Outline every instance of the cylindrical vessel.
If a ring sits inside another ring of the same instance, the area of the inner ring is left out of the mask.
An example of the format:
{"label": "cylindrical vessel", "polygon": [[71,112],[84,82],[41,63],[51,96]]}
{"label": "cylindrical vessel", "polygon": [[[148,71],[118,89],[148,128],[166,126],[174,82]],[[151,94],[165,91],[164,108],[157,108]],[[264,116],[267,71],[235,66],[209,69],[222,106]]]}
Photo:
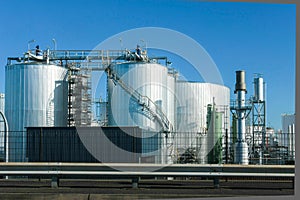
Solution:
{"label": "cylindrical vessel", "polygon": [[[224,86],[210,83],[189,82],[181,81],[176,81],[176,97],[177,119],[177,125],[176,129],[177,131],[176,152],[180,154],[184,153],[184,150],[191,147],[195,147],[195,139],[197,133],[201,133],[202,135],[200,140],[198,140],[198,145],[202,146],[195,149],[201,149],[202,152],[197,153],[199,159],[202,163],[207,161],[207,156],[210,151],[214,148],[214,144],[210,143],[210,138],[214,138],[216,136],[213,134],[223,134],[212,131],[207,132],[207,110],[209,104],[213,104],[224,112],[224,121],[227,120],[227,124],[229,124],[230,116],[229,106],[230,100],[230,92],[229,88]],[[206,142],[202,144],[199,142]],[[225,128],[224,131],[225,134]]]}
{"label": "cylindrical vessel", "polygon": [[[223,118],[224,113],[215,111],[217,110],[215,105],[208,104],[207,121],[207,126],[209,138],[208,139],[208,147],[210,151],[208,155],[208,163],[211,164],[220,164],[222,161],[222,142],[223,144],[222,137],[223,139],[222,134],[224,133]],[[210,146],[214,148],[209,148]]]}
{"label": "cylindrical vessel", "polygon": [[197,153],[197,157],[199,164],[207,164],[208,159],[207,154],[208,154],[207,151],[207,135],[201,134],[201,135],[197,137],[197,147],[196,145]]}
{"label": "cylindrical vessel", "polygon": [[165,114],[167,115],[169,121],[172,122],[174,130],[176,126],[176,118],[175,105],[175,101],[176,89],[175,84],[177,76],[177,75],[172,72],[170,73],[168,73],[167,80],[167,89],[166,87],[167,93],[167,102],[168,100],[167,107],[167,112],[169,112]]}
{"label": "cylindrical vessel", "polygon": [[292,144],[292,148],[291,149],[292,153],[291,151],[292,155],[292,159],[295,160],[295,149],[296,151],[295,146],[295,139],[296,141],[295,134],[295,124],[292,124],[291,130],[292,142],[291,140]]}
{"label": "cylindrical vessel", "polygon": [[56,65],[36,63],[23,63],[19,64],[7,65],[5,73],[6,78],[5,91],[6,94],[5,99],[5,111],[10,130],[9,141],[9,161],[25,161],[26,149],[26,135],[24,131],[26,127],[64,126],[68,125],[67,124],[67,83],[66,81],[67,69]]}
{"label": "cylindrical vessel", "polygon": [[4,112],[5,104],[5,94],[4,93],[0,93],[0,111]]}
{"label": "cylindrical vessel", "polygon": [[240,164],[248,164],[248,146],[245,139],[246,139],[246,127],[245,123],[246,121],[245,117],[246,113],[245,104],[246,99],[245,96],[247,92],[246,88],[245,79],[245,73],[242,69],[241,71],[236,71],[236,82],[235,89],[237,105],[236,109],[237,119],[237,141],[236,139],[234,158],[235,163]]}
{"label": "cylindrical vessel", "polygon": [[[4,119],[3,121],[2,116],[0,116],[0,158],[4,158],[4,137],[5,133],[4,126]],[[3,114],[4,113],[5,99],[5,95],[4,93],[0,93],[0,110]]]}
{"label": "cylindrical vessel", "polygon": [[245,116],[245,110],[243,109],[245,106],[245,91],[243,90],[239,90],[235,93],[237,93],[237,107],[237,141],[235,145],[235,153],[234,155],[235,163],[240,164],[248,164],[248,146],[245,139],[246,132],[246,128],[245,121],[246,121]]}
{"label": "cylindrical vessel", "polygon": [[236,71],[236,79],[235,90],[235,94],[236,92],[236,91],[241,90],[246,91],[244,92],[248,92],[246,90],[245,75],[245,71],[243,70],[239,70],[241,71]]}
{"label": "cylindrical vessel", "polygon": [[256,101],[260,101],[258,102],[264,101],[264,87],[263,78],[261,77],[258,77],[254,78],[254,100]]}
{"label": "cylindrical vessel", "polygon": [[[164,66],[154,63],[123,63],[112,66],[113,70],[124,84],[143,96],[141,100],[137,101],[129,91],[126,91],[121,87],[110,79],[108,79],[108,125],[115,126],[138,126],[144,130],[159,131],[162,129],[161,125],[155,121],[142,104],[148,105],[152,111],[156,112],[156,109],[160,109],[168,119],[174,126],[174,92],[175,78],[168,73],[168,69]],[[156,107],[152,107],[155,103]],[[152,100],[152,103],[148,102]]]}
{"label": "cylindrical vessel", "polygon": [[227,113],[229,121],[229,115],[230,91],[228,87],[216,84],[195,82],[177,81],[176,84],[176,97],[177,119],[177,130],[187,132],[203,132],[206,128],[206,123],[207,119],[206,117],[208,104],[213,104],[214,102],[216,106],[227,107],[228,111]]}
{"label": "cylindrical vessel", "polygon": [[243,108],[245,107],[245,92],[243,91],[238,91],[237,93],[238,109],[237,116],[238,120],[237,127],[238,131],[236,132],[238,133],[237,138],[238,141],[245,141],[246,128],[245,123],[246,119],[245,118],[245,112]]}

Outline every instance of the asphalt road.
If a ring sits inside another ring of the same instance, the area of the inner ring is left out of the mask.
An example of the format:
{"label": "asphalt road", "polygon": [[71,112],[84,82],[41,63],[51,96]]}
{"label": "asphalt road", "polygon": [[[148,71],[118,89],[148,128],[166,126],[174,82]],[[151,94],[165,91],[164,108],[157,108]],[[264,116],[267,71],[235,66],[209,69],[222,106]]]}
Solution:
{"label": "asphalt road", "polygon": [[220,188],[214,188],[213,180],[140,180],[139,184],[139,188],[132,188],[131,180],[60,180],[59,187],[57,188],[50,188],[51,180],[25,179],[11,179],[7,180],[3,179],[0,182],[0,199],[44,199],[48,200],[59,199],[75,199],[82,200],[111,199],[157,199],[166,198],[170,199],[179,198],[216,197],[269,196],[285,195],[283,196],[294,195],[293,183],[289,180],[220,180]]}

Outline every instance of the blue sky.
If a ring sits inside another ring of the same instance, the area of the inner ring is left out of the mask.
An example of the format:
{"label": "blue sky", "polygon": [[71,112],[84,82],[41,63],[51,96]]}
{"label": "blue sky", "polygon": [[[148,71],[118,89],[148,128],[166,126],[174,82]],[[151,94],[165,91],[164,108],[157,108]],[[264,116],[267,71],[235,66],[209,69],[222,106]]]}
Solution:
{"label": "blue sky", "polygon": [[[234,98],[235,71],[242,69],[246,71],[246,75],[248,91],[248,97],[253,94],[252,83],[254,73],[262,73],[267,86],[267,124],[275,128],[280,128],[281,113],[295,113],[295,43],[296,5],[272,4],[241,3],[200,2],[182,1],[158,1],[142,0],[136,1],[132,0],[126,1],[52,1],[47,2],[29,0],[25,1],[1,1],[0,16],[0,47],[0,92],[5,92],[5,67],[7,57],[14,56],[21,56],[27,49],[27,42],[34,38],[39,45],[44,49],[48,46],[53,47],[52,38],[56,39],[58,49],[92,49],[105,39],[120,32],[135,28],[146,27],[161,27],[175,30],[185,34],[194,39],[206,49],[218,67],[226,86],[230,87],[232,96]],[[173,58],[173,66],[180,71],[184,71],[185,62],[180,59]],[[192,80],[199,80],[192,72],[186,72],[185,76]]]}

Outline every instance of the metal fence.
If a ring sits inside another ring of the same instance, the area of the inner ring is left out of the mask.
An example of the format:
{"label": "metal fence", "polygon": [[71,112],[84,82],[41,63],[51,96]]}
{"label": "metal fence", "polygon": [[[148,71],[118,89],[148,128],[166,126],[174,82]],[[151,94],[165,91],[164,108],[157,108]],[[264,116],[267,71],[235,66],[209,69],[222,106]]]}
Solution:
{"label": "metal fence", "polygon": [[[220,134],[223,137],[216,138],[205,133],[184,132],[162,133],[157,133],[143,130],[137,127],[108,127],[104,128],[96,127],[91,127],[83,131],[74,127],[47,127],[43,128],[28,128],[26,132],[9,131],[6,138],[5,132],[0,132],[0,157],[1,161],[5,161],[7,156],[7,161],[14,162],[89,162],[94,163],[98,162],[137,163],[158,163],[163,164],[168,161],[174,163],[183,164],[187,163],[192,164],[227,164],[234,163],[234,146],[232,142],[234,138],[228,139],[224,133]],[[278,164],[282,165],[287,164],[294,164],[293,153],[288,147],[282,146],[274,145],[266,147],[260,154],[258,153],[262,150],[249,147],[249,164]],[[6,146],[9,152],[4,151]],[[7,145],[5,141],[9,141]]]}

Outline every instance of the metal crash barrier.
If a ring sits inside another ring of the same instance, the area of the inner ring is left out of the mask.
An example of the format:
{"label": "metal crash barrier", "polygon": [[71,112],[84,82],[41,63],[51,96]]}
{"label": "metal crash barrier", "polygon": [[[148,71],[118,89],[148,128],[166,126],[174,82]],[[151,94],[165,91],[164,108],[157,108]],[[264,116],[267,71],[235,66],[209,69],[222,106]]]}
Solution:
{"label": "metal crash barrier", "polygon": [[132,179],[132,187],[137,188],[139,178],[154,177],[198,177],[211,178],[213,179],[215,188],[219,187],[219,178],[242,177],[257,177],[280,178],[294,178],[295,174],[294,165],[204,165],[174,164],[170,165],[148,164],[133,164],[111,163],[35,163],[13,162],[6,163],[0,163],[0,175],[5,176],[20,176],[52,178],[51,187],[59,187],[59,179],[69,178],[74,179],[84,178],[91,179],[116,178],[123,178]]}

